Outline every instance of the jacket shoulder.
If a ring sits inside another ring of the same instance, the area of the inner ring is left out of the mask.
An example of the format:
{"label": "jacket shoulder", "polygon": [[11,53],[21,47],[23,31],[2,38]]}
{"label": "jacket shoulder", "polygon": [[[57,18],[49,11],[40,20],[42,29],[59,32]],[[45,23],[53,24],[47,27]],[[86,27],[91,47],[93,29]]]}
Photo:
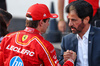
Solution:
{"label": "jacket shoulder", "polygon": [[76,34],[71,33],[69,34],[64,36],[63,38],[69,38],[70,39],[76,36]]}

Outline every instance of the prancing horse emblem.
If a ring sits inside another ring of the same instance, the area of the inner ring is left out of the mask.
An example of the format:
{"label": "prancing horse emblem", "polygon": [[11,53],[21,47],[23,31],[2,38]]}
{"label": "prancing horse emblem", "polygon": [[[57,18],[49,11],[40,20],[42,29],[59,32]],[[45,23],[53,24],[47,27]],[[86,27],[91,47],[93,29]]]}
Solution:
{"label": "prancing horse emblem", "polygon": [[23,35],[22,40],[23,41],[25,41],[28,37],[28,35]]}

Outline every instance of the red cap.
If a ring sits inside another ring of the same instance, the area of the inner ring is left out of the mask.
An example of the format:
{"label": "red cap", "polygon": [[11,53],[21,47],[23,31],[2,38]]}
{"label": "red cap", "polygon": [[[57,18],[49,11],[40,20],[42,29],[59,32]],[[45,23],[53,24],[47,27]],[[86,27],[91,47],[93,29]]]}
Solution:
{"label": "red cap", "polygon": [[56,14],[51,14],[48,8],[45,4],[37,4],[39,3],[35,4],[30,7],[28,8],[30,9],[28,9],[26,14],[28,14],[32,16],[32,20],[39,20],[49,18],[57,18],[59,16]]}

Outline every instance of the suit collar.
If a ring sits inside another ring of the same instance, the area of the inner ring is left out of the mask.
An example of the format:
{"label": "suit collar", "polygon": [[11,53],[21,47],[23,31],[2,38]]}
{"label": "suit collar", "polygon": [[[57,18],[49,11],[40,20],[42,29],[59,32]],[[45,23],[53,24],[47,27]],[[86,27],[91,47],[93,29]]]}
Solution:
{"label": "suit collar", "polygon": [[73,47],[73,52],[74,50],[77,54],[78,44],[77,35],[75,34],[72,39],[72,43],[74,48]]}
{"label": "suit collar", "polygon": [[[75,54],[77,54],[78,48],[78,44],[77,35],[76,33],[73,37],[71,43],[72,41],[73,46],[72,50],[77,53]],[[74,65],[76,65],[76,60],[75,63]],[[77,61],[77,58],[76,59]]]}
{"label": "suit collar", "polygon": [[95,29],[92,25],[89,33],[88,46],[88,58],[89,66],[91,66],[91,60],[92,56],[91,58],[92,54],[92,49],[94,36],[96,30]]}

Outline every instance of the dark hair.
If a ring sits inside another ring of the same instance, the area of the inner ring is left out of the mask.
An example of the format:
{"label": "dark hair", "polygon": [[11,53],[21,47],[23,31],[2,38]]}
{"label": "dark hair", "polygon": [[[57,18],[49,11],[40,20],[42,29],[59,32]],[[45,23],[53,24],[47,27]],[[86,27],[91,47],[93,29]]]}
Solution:
{"label": "dark hair", "polygon": [[86,17],[89,16],[90,18],[89,24],[91,22],[93,15],[93,10],[92,5],[85,1],[75,1],[71,3],[67,6],[66,7],[66,12],[69,13],[70,13],[71,10],[75,10],[79,18],[83,19],[82,20]]}
{"label": "dark hair", "polygon": [[6,23],[7,25],[12,18],[12,15],[8,12],[0,8],[0,13],[5,21]]}
{"label": "dark hair", "polygon": [[[29,20],[26,19],[26,27],[28,27],[37,28],[38,24],[40,21],[41,20],[31,20],[33,21]],[[26,17],[32,18],[32,16],[28,14],[26,14]],[[48,18],[47,19],[43,19],[44,23],[45,23]]]}
{"label": "dark hair", "polygon": [[0,16],[0,36],[4,36],[8,33],[7,28],[7,26],[2,16]]}

